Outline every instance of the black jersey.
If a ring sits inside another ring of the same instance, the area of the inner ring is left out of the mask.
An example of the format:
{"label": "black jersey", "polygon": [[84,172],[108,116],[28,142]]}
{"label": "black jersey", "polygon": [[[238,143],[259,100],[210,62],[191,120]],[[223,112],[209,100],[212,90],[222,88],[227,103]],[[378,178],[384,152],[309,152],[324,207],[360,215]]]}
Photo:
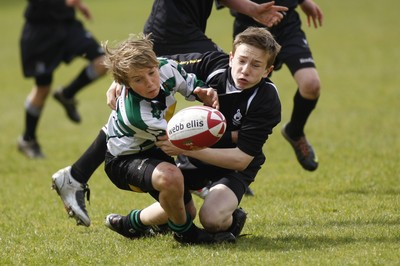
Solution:
{"label": "black jersey", "polygon": [[[187,72],[196,74],[198,78],[206,82],[208,86],[215,88],[218,92],[220,106],[220,110],[224,115],[227,121],[227,129],[223,138],[214,147],[237,147],[244,152],[252,156],[263,156],[262,147],[272,132],[274,127],[281,121],[281,105],[278,93],[274,84],[268,79],[264,79],[258,84],[252,88],[244,90],[240,90],[236,88],[230,75],[229,56],[222,52],[209,52],[202,54],[197,53],[189,54],[177,55],[172,58],[180,62]],[[232,143],[229,132],[239,130],[238,144]]]}
{"label": "black jersey", "polygon": [[[284,6],[290,9],[294,9],[295,8],[305,0],[274,0],[275,4],[275,5],[280,6]],[[251,0],[251,1],[256,3],[261,4],[269,2],[273,2],[272,1],[260,0]]]}
{"label": "black jersey", "polygon": [[197,40],[204,40],[208,39],[205,34],[207,21],[211,13],[213,4],[213,0],[155,0],[152,7],[152,10],[144,26],[144,33],[148,34],[151,33],[154,41],[158,43],[180,43],[184,41]]}
{"label": "black jersey", "polygon": [[65,0],[28,0],[28,5],[25,11],[24,15],[27,21],[31,23],[37,22],[41,23],[42,22],[59,22],[73,20],[75,19],[75,11],[73,7],[69,7],[65,4]]}

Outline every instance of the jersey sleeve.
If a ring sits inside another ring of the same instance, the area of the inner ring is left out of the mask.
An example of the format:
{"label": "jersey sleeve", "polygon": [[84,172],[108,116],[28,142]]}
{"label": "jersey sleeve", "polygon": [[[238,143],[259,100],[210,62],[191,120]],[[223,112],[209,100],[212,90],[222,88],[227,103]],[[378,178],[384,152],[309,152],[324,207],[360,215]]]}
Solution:
{"label": "jersey sleeve", "polygon": [[184,96],[186,100],[193,101],[197,99],[196,96],[193,92],[196,87],[204,87],[205,83],[201,80],[197,78],[197,76],[193,73],[188,73],[177,61],[171,60],[160,60],[161,63],[160,68],[160,76],[164,81],[164,85],[163,83],[164,88],[169,88],[179,93]]}
{"label": "jersey sleeve", "polygon": [[168,57],[178,62],[183,67],[186,72],[196,74],[197,78],[203,81],[208,84],[213,74],[217,71],[225,71],[227,68],[229,59],[228,55],[222,52],[212,51],[201,54],[202,53],[197,53],[179,54],[170,56]]}

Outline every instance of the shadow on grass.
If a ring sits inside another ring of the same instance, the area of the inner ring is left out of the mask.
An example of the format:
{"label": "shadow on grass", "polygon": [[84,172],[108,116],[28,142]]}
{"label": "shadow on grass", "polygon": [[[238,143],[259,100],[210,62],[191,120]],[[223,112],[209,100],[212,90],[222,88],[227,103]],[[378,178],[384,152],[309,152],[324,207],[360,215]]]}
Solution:
{"label": "shadow on grass", "polygon": [[[311,227],[315,230],[302,233],[291,233],[285,230],[276,232],[276,236],[270,237],[250,234],[239,237],[237,241],[237,245],[240,249],[257,250],[286,251],[291,250],[314,249],[323,249],[337,246],[353,244],[396,244],[400,243],[400,232],[396,229],[400,224],[400,219],[395,219],[372,218],[364,221],[358,219],[354,220],[334,221],[328,221],[322,224],[315,225],[315,226],[308,224],[307,227]],[[280,223],[274,225],[280,228],[285,228],[291,230],[295,227],[302,227],[297,223]],[[318,228],[326,228],[326,235],[317,233]],[[389,228],[393,228],[392,233],[388,233]],[[335,231],[329,231],[328,228],[330,228]]]}
{"label": "shadow on grass", "polygon": [[389,237],[346,237],[348,236],[340,237],[312,236],[291,235],[287,236],[269,238],[269,237],[247,235],[239,238],[235,247],[242,250],[259,250],[280,251],[299,250],[310,249],[314,250],[319,249],[325,249],[331,247],[359,243],[378,244],[376,243],[396,244],[400,242],[400,235]]}

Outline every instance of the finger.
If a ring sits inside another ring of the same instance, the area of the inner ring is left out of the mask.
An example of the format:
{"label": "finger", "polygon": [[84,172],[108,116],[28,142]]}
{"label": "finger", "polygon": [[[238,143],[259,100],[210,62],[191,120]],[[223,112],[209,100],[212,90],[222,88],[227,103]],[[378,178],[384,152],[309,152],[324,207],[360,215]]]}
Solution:
{"label": "finger", "polygon": [[158,136],[157,139],[157,140],[162,141],[168,140],[168,136],[166,135],[160,135],[162,136]]}
{"label": "finger", "polygon": [[322,12],[318,11],[318,19],[320,27],[322,26],[323,22],[323,16]]}
{"label": "finger", "polygon": [[264,5],[264,9],[268,9],[272,7],[275,3],[276,2],[272,1],[270,2],[262,4]]}
{"label": "finger", "polygon": [[281,12],[288,11],[288,8],[284,6],[274,6],[273,9],[275,11],[280,11]]}

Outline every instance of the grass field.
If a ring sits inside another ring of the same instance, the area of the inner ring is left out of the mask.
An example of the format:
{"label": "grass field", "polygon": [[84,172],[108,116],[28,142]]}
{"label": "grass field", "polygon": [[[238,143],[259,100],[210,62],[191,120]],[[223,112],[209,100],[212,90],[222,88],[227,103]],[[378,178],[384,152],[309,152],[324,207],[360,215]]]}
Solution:
{"label": "grass field", "polygon": [[[377,1],[317,0],[325,14],[325,25],[317,30],[305,28],[315,57],[322,82],[322,94],[317,108],[308,122],[306,132],[320,158],[320,168],[314,173],[304,172],[296,161],[293,151],[280,135],[281,124],[275,130],[264,149],[267,155],[267,161],[252,187],[256,196],[244,198],[241,205],[249,214],[243,233],[248,234],[233,245],[197,246],[188,247],[177,244],[170,236],[134,241],[128,241],[104,227],[103,218],[110,212],[126,213],[133,208],[142,208],[152,202],[149,196],[120,191],[108,179],[102,169],[98,169],[89,183],[91,190],[91,204],[87,207],[93,223],[89,228],[77,227],[73,220],[67,218],[60,199],[51,188],[51,175],[60,168],[73,163],[91,142],[108,117],[109,110],[105,103],[105,92],[112,78],[108,77],[97,82],[78,95],[83,121],[79,126],[70,123],[59,105],[49,97],[39,128],[39,140],[48,159],[39,161],[25,159],[16,149],[16,141],[23,129],[24,116],[23,103],[33,81],[24,79],[21,73],[18,42],[23,21],[22,14],[26,1],[0,0],[1,45],[0,54],[0,74],[1,80],[0,115],[1,119],[0,154],[0,265],[400,265],[400,131],[399,127],[400,79],[399,18],[400,2],[395,0]],[[86,24],[99,40],[121,40],[131,33],[140,32],[153,1],[125,0],[104,1],[86,0],[94,15],[94,21]],[[208,35],[225,50],[230,51],[232,20],[227,10],[213,11],[208,26]],[[272,76],[279,89],[283,108],[283,123],[290,118],[295,85],[287,69],[283,69]],[[54,82],[55,87],[65,83],[78,72],[85,62],[79,59],[69,66],[63,66],[57,71]]]}

